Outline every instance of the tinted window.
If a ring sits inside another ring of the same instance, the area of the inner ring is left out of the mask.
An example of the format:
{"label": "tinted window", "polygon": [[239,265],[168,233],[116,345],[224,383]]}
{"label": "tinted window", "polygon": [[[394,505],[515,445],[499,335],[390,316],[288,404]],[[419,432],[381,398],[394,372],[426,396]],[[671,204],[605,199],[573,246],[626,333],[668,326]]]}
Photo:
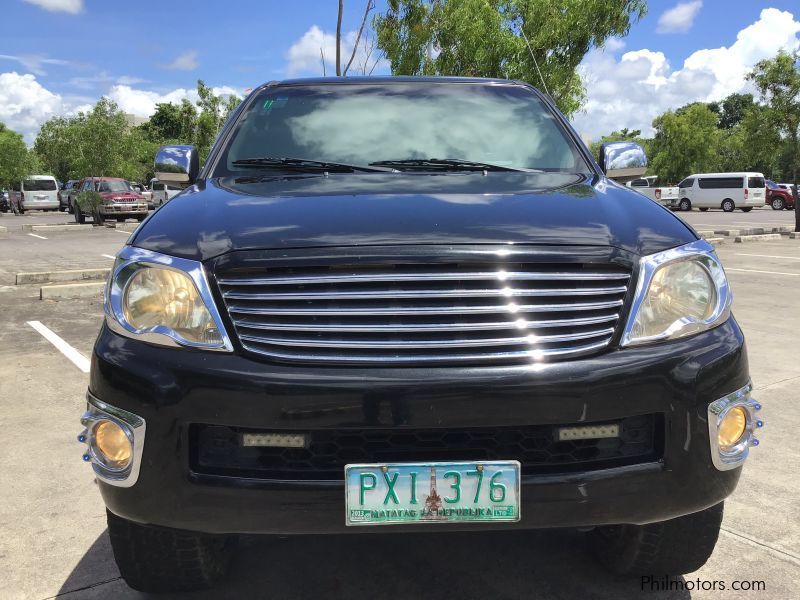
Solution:
{"label": "tinted window", "polygon": [[761,177],[748,177],[748,188],[765,188],[765,179]]}
{"label": "tinted window", "polygon": [[56,191],[57,189],[56,182],[51,179],[29,179],[24,181],[24,189],[27,191]]}
{"label": "tinted window", "polygon": [[678,187],[683,188],[687,188],[692,187],[694,183],[694,179],[692,178],[686,178],[678,184]]}
{"label": "tinted window", "polygon": [[632,181],[631,186],[634,187],[648,187],[648,181],[644,179],[637,179]]}
{"label": "tinted window", "polygon": [[155,191],[161,191],[165,189],[164,184],[160,183],[153,183],[152,185],[152,189]]}
{"label": "tinted window", "polygon": [[98,186],[98,192],[124,192],[131,191],[130,184],[126,181],[101,181]]}
{"label": "tinted window", "polygon": [[588,172],[588,167],[550,109],[530,90],[521,86],[507,85],[389,83],[385,84],[336,84],[312,86],[283,86],[266,89],[255,98],[240,118],[214,175],[223,175],[239,171],[232,164],[234,160],[261,157],[291,157],[361,164],[384,160],[451,158],[477,161],[513,167],[526,167],[558,171]]}
{"label": "tinted window", "polygon": [[700,189],[728,189],[743,188],[744,177],[719,177],[717,178],[699,178],[698,182]]}

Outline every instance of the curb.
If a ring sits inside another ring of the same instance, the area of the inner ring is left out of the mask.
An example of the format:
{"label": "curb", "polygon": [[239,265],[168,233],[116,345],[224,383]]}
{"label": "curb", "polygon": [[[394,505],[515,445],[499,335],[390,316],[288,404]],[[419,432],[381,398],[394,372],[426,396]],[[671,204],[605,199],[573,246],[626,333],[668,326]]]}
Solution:
{"label": "curb", "polygon": [[714,237],[715,233],[713,230],[696,230],[696,233],[701,237],[705,238]]}
{"label": "curb", "polygon": [[44,286],[40,288],[40,299],[62,299],[71,298],[98,297],[102,296],[102,292],[105,285],[105,282],[92,282],[90,283],[75,283],[55,285]]}
{"label": "curb", "polygon": [[723,244],[725,240],[725,238],[721,237],[709,237],[704,239],[713,246],[718,246]]}
{"label": "curb", "polygon": [[760,234],[750,235],[736,236],[734,242],[737,243],[755,241],[778,240],[782,239],[781,235],[777,233],[771,233],[769,234]]}
{"label": "curb", "polygon": [[49,232],[68,231],[79,231],[93,228],[93,225],[89,224],[83,224],[83,225],[75,223],[76,224],[56,224],[52,225],[36,224],[22,224],[22,232],[40,231],[44,232],[51,231]]}
{"label": "curb", "polygon": [[788,236],[789,239],[800,239],[800,232],[790,232]]}
{"label": "curb", "polygon": [[725,230],[714,230],[714,234],[718,235],[729,236],[737,236],[741,234],[741,230],[737,229],[727,229]]}
{"label": "curb", "polygon": [[70,270],[47,272],[38,272],[16,273],[16,285],[31,284],[37,284],[55,282],[67,282],[89,280],[104,280],[110,271],[108,268],[98,268],[94,269]]}

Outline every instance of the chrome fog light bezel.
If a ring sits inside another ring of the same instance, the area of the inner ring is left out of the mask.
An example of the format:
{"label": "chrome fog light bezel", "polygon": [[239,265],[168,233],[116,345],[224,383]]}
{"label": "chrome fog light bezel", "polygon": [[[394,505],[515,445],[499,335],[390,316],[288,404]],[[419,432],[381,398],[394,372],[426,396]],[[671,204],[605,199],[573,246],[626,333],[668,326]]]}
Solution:
{"label": "chrome fog light bezel", "polygon": [[[763,421],[755,414],[761,409],[761,405],[751,397],[752,384],[750,381],[747,385],[732,393],[709,404],[707,411],[711,455],[714,466],[719,470],[729,470],[741,466],[748,456],[750,447],[757,446],[760,442],[754,435],[756,430],[763,426]],[[728,413],[736,407],[740,407],[744,410],[746,421],[745,430],[736,443],[730,446],[719,446],[719,429],[722,422]]]}
{"label": "chrome fog light bezel", "polygon": [[[111,485],[122,487],[132,487],[138,479],[145,438],[146,426],[145,420],[137,415],[110,405],[87,393],[87,409],[81,418],[81,422],[85,429],[78,437],[79,442],[86,444],[87,448],[83,456],[83,460],[90,463],[97,478]],[[120,467],[110,464],[96,446],[95,439],[95,429],[103,421],[111,421],[120,427],[126,435],[131,445],[131,458],[127,465]]]}

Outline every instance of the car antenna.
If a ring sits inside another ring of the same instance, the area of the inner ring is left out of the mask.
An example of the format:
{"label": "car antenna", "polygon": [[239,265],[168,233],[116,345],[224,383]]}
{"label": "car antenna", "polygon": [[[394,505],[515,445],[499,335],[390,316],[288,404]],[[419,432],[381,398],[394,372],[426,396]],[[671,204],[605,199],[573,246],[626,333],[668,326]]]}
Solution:
{"label": "car antenna", "polygon": [[525,41],[535,65],[536,69],[541,81],[544,88],[545,93],[551,98],[553,97],[550,95],[543,77],[539,68],[538,62],[535,57],[533,50],[527,37],[522,26],[520,26],[520,31],[524,40]]}

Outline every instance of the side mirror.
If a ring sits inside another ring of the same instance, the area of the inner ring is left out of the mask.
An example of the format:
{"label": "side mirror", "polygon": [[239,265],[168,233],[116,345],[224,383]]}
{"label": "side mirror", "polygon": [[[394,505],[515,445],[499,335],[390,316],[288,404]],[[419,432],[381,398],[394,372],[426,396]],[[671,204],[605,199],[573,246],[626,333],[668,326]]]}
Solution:
{"label": "side mirror", "polygon": [[167,183],[182,189],[194,183],[199,173],[199,156],[196,148],[190,145],[161,146],[156,154],[154,168],[156,178],[163,183]]}
{"label": "side mirror", "polygon": [[600,149],[599,164],[608,178],[623,182],[641,177],[646,172],[647,158],[644,149],[636,142],[623,141],[619,142],[611,142],[603,144]]}

